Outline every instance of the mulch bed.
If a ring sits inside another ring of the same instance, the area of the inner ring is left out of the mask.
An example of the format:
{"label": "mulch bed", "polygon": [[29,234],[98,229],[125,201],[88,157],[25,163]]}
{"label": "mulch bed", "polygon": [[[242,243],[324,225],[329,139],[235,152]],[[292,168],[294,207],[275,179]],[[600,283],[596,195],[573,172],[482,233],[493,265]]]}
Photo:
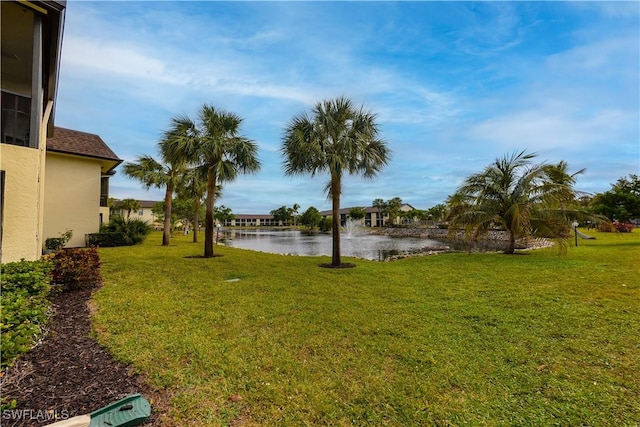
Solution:
{"label": "mulch bed", "polygon": [[91,337],[91,324],[88,304],[91,294],[97,287],[62,292],[54,296],[52,303],[55,312],[48,326],[48,333],[31,351],[21,356],[12,367],[7,370],[2,380],[2,397],[17,400],[17,407],[13,410],[2,412],[2,427],[33,426],[43,426],[56,422],[51,417],[55,415],[62,419],[90,413],[130,394],[140,393],[152,403],[152,416],[143,426],[160,426],[162,398],[145,384],[142,378],[125,365],[114,360],[107,350]]}

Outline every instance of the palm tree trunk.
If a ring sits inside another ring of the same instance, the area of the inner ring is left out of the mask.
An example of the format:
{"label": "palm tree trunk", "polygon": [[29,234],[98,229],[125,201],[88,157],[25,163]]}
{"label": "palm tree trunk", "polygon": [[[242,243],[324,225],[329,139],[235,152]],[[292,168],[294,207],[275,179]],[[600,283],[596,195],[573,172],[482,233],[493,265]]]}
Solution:
{"label": "palm tree trunk", "polygon": [[193,242],[196,243],[198,242],[199,216],[200,210],[200,204],[201,198],[197,198],[194,202],[194,210],[193,231]]}
{"label": "palm tree trunk", "polygon": [[163,237],[162,246],[168,246],[170,239],[171,217],[172,202],[173,188],[173,184],[167,184],[165,195],[164,223],[163,230]]}
{"label": "palm tree trunk", "polygon": [[210,168],[207,179],[207,192],[205,204],[206,205],[205,226],[205,234],[204,257],[214,257],[214,230],[215,226],[214,221],[214,208],[216,185],[216,176],[214,170]]}
{"label": "palm tree trunk", "polygon": [[332,203],[332,235],[333,239],[332,246],[332,266],[337,267],[341,265],[340,248],[340,213],[339,215],[340,205],[341,185],[339,176],[335,177],[332,177],[331,187]]}
{"label": "palm tree trunk", "polygon": [[503,252],[505,254],[514,254],[515,250],[515,234],[512,230],[508,230],[509,234],[509,238],[507,246]]}

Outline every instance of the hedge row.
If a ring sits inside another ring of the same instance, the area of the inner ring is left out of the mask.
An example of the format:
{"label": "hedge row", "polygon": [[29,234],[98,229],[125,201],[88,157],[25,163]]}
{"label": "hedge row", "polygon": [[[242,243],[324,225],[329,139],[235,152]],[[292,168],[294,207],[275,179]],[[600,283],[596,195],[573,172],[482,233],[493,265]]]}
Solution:
{"label": "hedge row", "polygon": [[125,234],[121,232],[102,232],[98,233],[87,234],[87,246],[110,247],[125,246],[130,245],[127,238]]}

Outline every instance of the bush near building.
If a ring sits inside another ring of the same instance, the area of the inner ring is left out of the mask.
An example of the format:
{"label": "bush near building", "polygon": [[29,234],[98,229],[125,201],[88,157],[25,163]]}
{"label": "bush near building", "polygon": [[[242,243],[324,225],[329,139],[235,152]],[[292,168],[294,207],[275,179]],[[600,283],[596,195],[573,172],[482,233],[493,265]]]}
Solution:
{"label": "bush near building", "polygon": [[99,233],[92,233],[87,236],[87,246],[109,247],[120,246],[127,246],[139,244],[143,242],[152,230],[152,227],[145,221],[138,219],[126,219],[119,216],[114,216],[108,224],[102,225]]}
{"label": "bush near building", "polygon": [[101,281],[100,270],[100,262],[96,247],[90,248],[77,248],[63,249],[56,252],[53,258],[54,264],[52,272],[52,277],[53,283],[63,285],[68,289],[76,289],[85,286],[92,286]]}
{"label": "bush near building", "polygon": [[29,350],[32,346],[35,339],[41,335],[43,326],[46,324],[50,289],[52,263],[48,261],[24,261],[2,264],[0,273],[1,305],[0,323],[1,327],[0,340],[1,345],[0,368],[3,370],[12,365],[17,356]]}

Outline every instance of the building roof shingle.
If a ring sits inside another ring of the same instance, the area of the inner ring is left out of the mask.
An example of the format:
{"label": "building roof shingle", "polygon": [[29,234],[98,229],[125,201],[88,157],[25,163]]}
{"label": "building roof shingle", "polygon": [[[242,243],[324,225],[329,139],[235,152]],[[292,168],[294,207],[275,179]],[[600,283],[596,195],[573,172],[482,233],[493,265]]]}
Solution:
{"label": "building roof shingle", "polygon": [[47,138],[47,151],[56,152],[94,158],[110,161],[115,163],[110,169],[114,168],[123,161],[107,146],[107,145],[98,135],[59,127],[55,127],[53,137]]}

